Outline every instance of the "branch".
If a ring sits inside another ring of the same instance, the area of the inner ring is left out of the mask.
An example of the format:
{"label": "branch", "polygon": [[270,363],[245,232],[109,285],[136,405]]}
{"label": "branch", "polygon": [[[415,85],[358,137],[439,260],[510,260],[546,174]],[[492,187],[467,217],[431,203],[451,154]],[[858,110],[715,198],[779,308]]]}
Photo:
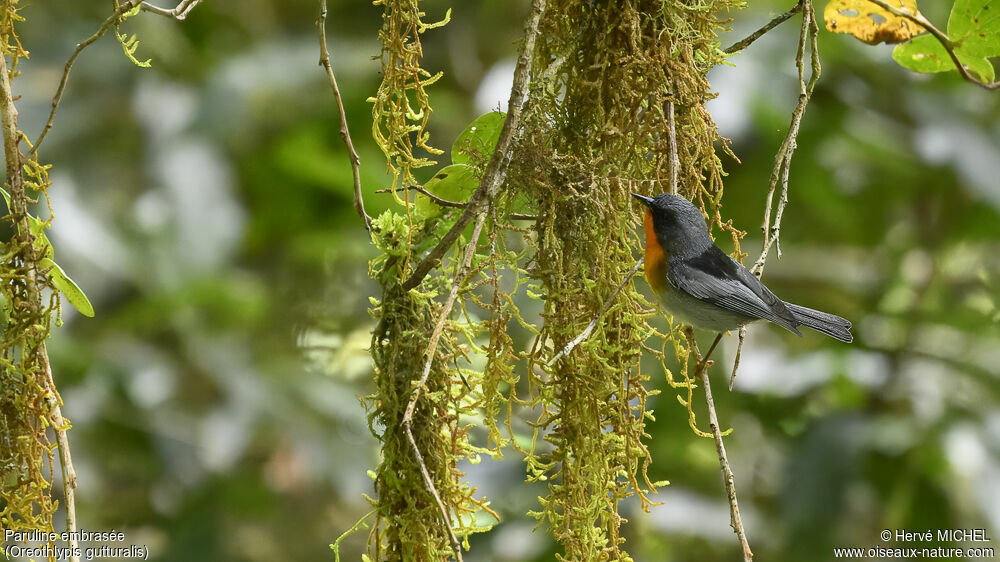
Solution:
{"label": "branch", "polygon": [[[804,10],[796,58],[799,81],[799,97],[788,130],[776,155],[767,193],[762,230],[764,235],[761,254],[750,269],[759,279],[762,275],[767,256],[773,244],[776,248],[779,259],[781,255],[780,242],[780,228],[784,210],[788,201],[788,182],[791,163],[801,122],[815,86],[821,74],[821,68],[818,56],[817,36],[818,32],[812,0],[800,2],[799,6]],[[729,389],[733,388],[746,332],[746,326],[739,329],[739,341],[732,371],[729,382]],[[781,194],[772,226],[771,215],[774,197],[779,179],[781,183]],[[805,53],[807,42],[810,57],[811,73],[808,82],[805,81]]]}
{"label": "branch", "polygon": [[174,9],[166,9],[158,7],[147,2],[141,2],[141,10],[149,12],[159,15],[172,18],[181,21],[185,20],[187,16],[193,8],[199,4],[202,0],[181,0]]}
{"label": "branch", "polygon": [[361,187],[360,170],[360,159],[354,147],[349,131],[346,115],[338,85],[333,71],[327,46],[326,33],[327,4],[326,0],[319,0],[320,12],[317,22],[317,26],[320,49],[320,56],[319,63],[324,69],[328,77],[339,112],[340,124],[340,135],[348,149],[354,184],[354,206],[357,212],[364,222],[366,230],[371,231],[371,219],[365,210]]}
{"label": "branch", "polygon": [[667,120],[669,139],[669,147],[671,167],[671,172],[670,193],[676,196],[678,187],[678,176],[680,163],[678,155],[675,122],[675,109],[673,101],[667,101]]}
{"label": "branch", "polygon": [[39,147],[52,127],[56,113],[60,104],[73,64],[84,49],[98,40],[127,13],[140,4],[142,10],[173,18],[179,20],[184,20],[188,13],[202,0],[182,0],[174,10],[167,10],[153,6],[138,0],[126,0],[114,10],[111,16],[106,19],[95,33],[77,45],[73,52],[65,64],[61,78],[51,104],[51,109],[46,123],[42,131],[29,150],[28,155],[36,153]]}
{"label": "branch", "polygon": [[[407,186],[408,189],[418,192],[426,196],[439,206],[451,208],[467,208],[469,203],[460,202],[444,199],[430,192],[423,187],[415,184]],[[511,213],[506,216],[513,220],[524,220],[533,221],[537,220],[538,215]],[[376,194],[389,193],[393,191],[390,187],[374,191]]]}
{"label": "branch", "polygon": [[699,365],[694,377],[701,378],[706,397],[709,416],[709,422],[715,442],[721,470],[730,506],[731,525],[742,547],[744,562],[751,562],[753,557],[742,523],[735,486],[734,475],[730,467],[725,449],[711,390],[708,372],[708,368],[713,362],[709,361],[709,357],[721,339],[722,333],[718,334],[705,356],[701,356],[692,330],[689,326],[685,331],[690,347],[694,352]]}
{"label": "branch", "polygon": [[[31,306],[39,302],[40,292],[37,281],[38,269],[38,253],[33,243],[27,208],[28,197],[25,191],[22,172],[23,159],[18,145],[21,137],[17,129],[17,111],[14,105],[11,84],[5,56],[0,55],[0,119],[6,163],[6,174],[10,188],[11,206],[9,210],[16,229],[15,236],[23,237],[26,242],[24,246],[25,284]],[[66,430],[68,426],[61,414],[60,403],[52,375],[45,340],[39,342],[37,352],[44,368],[45,377],[43,384],[53,400],[50,415],[57,441],[61,461],[63,488],[65,497],[67,530],[70,534],[69,545],[73,554],[78,550],[78,542],[74,537],[77,532],[75,506],[76,475],[72,463]],[[79,555],[70,554],[69,561],[79,562]]]}
{"label": "branch", "polygon": [[588,338],[597,325],[600,320],[608,311],[614,303],[617,296],[621,290],[631,279],[642,265],[644,260],[641,257],[623,280],[610,296],[602,308],[583,331],[548,362],[548,365],[553,365],[559,359],[567,355],[577,346]]}
{"label": "branch", "polygon": [[795,6],[786,12],[776,17],[759,29],[744,39],[723,50],[726,54],[732,54],[743,50],[759,38],[797,13],[802,10],[804,0],[800,0]]}
{"label": "branch", "polygon": [[882,0],[867,0],[896,16],[910,20],[923,28],[936,38],[949,55],[962,77],[967,81],[988,90],[994,90],[1000,87],[1000,81],[986,83],[973,76],[960,61],[953,47],[953,43],[948,37],[921,14],[912,14],[908,11],[901,10],[888,4]]}
{"label": "branch", "polygon": [[546,0],[533,0],[531,10],[525,28],[524,44],[517,60],[506,119],[491,157],[478,187],[472,196],[465,210],[453,226],[415,268],[413,272],[403,285],[404,290],[414,289],[440,260],[448,249],[453,245],[470,221],[479,214],[493,198],[504,178],[511,155],[511,149],[513,137],[519,125],[521,110],[525,98],[533,53],[540,20],[545,8]]}

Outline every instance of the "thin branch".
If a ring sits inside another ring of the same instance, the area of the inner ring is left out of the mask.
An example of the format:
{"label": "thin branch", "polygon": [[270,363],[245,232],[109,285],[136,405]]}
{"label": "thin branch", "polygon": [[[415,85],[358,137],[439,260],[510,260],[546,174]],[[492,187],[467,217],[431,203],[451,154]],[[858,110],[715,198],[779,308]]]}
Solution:
{"label": "thin branch", "polygon": [[973,76],[962,63],[955,52],[953,43],[946,34],[941,31],[920,13],[914,14],[892,6],[881,0],[867,0],[896,16],[910,20],[923,28],[936,38],[946,51],[963,78],[967,81],[988,90],[994,90],[1000,87],[1000,81],[986,83]]}
{"label": "thin branch", "polygon": [[[821,74],[817,43],[818,27],[815,20],[815,13],[812,0],[800,2],[803,14],[796,59],[800,90],[797,104],[793,112],[789,128],[778,150],[770,178],[762,226],[763,238],[761,253],[750,269],[759,279],[762,275],[766,259],[772,245],[777,245],[776,250],[780,259],[781,254],[779,238],[781,222],[788,199],[788,182],[791,162],[801,122],[815,86]],[[739,329],[739,341],[729,382],[729,390],[733,389],[747,328],[744,326]],[[772,226],[771,217],[774,197],[779,179],[781,184],[781,194]],[[805,80],[805,52],[808,42],[811,70],[808,84]]]}
{"label": "thin branch", "polygon": [[723,51],[727,54],[732,54],[743,50],[762,36],[774,28],[790,18],[802,10],[803,0],[800,0],[796,5],[786,12],[776,17],[756,31],[747,37],[735,43]]}
{"label": "thin branch", "polygon": [[340,134],[348,150],[352,170],[354,186],[354,205],[357,212],[362,219],[367,230],[371,231],[371,219],[365,210],[361,186],[360,169],[360,159],[354,147],[350,134],[346,115],[340,91],[333,71],[327,46],[326,31],[325,27],[327,16],[327,0],[319,0],[320,12],[317,21],[317,26],[320,49],[320,56],[319,63],[324,69],[328,77],[339,112],[340,124]]}
{"label": "thin branch", "polygon": [[732,391],[734,387],[735,378],[739,367],[742,349],[745,340],[746,332],[746,325],[740,327],[739,334],[738,345],[729,381],[729,390]]}
{"label": "thin branch", "polygon": [[[818,31],[812,1],[805,2],[796,60],[799,80],[799,97],[788,130],[776,155],[774,167],[770,178],[763,224],[764,241],[761,254],[750,270],[760,278],[768,252],[772,245],[777,244],[778,258],[781,254],[779,238],[781,221],[785,207],[788,201],[788,182],[792,157],[797,145],[797,137],[806,108],[821,72],[818,54],[817,37]],[[771,222],[771,212],[775,191],[780,180],[781,194],[772,226]],[[811,73],[808,84],[805,80],[805,52],[808,46],[811,65]]]}
{"label": "thin branch", "polygon": [[[439,206],[451,208],[464,208],[468,207],[468,203],[455,201],[444,199],[430,192],[420,185],[412,184],[406,188],[420,193],[426,196]],[[520,220],[533,221],[537,220],[538,215],[511,213],[506,216],[513,220]],[[394,192],[392,188],[385,188],[374,191],[377,194]]]}
{"label": "thin branch", "polygon": [[[6,164],[6,173],[10,190],[11,204],[10,215],[16,222],[16,232],[27,240],[24,259],[26,272],[25,286],[31,303],[37,303],[41,297],[37,282],[38,268],[38,255],[33,243],[27,208],[27,197],[23,180],[23,159],[19,147],[20,135],[17,129],[17,111],[13,101],[13,95],[5,56],[0,56],[0,127],[2,133]],[[77,527],[75,508],[76,473],[73,468],[67,433],[68,425],[62,416],[58,395],[53,379],[46,347],[44,340],[38,343],[38,353],[44,368],[45,379],[43,383],[53,402],[50,413],[61,461],[63,487],[65,499],[67,531],[70,535],[69,544],[71,548],[69,558],[70,562],[79,562],[78,544],[75,538]]]}
{"label": "thin branch", "polygon": [[669,145],[671,168],[670,193],[676,196],[678,188],[678,176],[680,163],[678,155],[675,121],[675,109],[673,101],[667,100],[667,122],[669,138]]}
{"label": "thin branch", "polygon": [[723,335],[718,334],[708,352],[702,358],[692,330],[689,326],[685,331],[689,344],[694,351],[698,366],[695,376],[701,379],[705,393],[709,416],[709,422],[715,442],[721,470],[730,506],[731,525],[738,538],[742,549],[744,562],[751,562],[754,556],[747,540],[739,509],[734,476],[728,460],[710,386],[708,368],[713,363],[708,359]]}
{"label": "thin branch", "polygon": [[525,25],[525,33],[524,44],[517,60],[506,119],[491,157],[478,187],[471,197],[467,207],[452,227],[414,269],[411,275],[403,284],[403,290],[414,289],[438,263],[448,249],[453,245],[470,221],[480,213],[494,197],[504,179],[511,154],[512,141],[519,124],[521,111],[526,94],[532,56],[538,31],[538,26],[546,4],[546,0],[533,0],[530,14]]}
{"label": "thin branch", "polygon": [[142,10],[173,18],[179,20],[184,20],[188,13],[202,0],[183,0],[172,10],[163,9],[138,0],[126,0],[105,20],[95,33],[77,45],[65,64],[60,81],[52,101],[49,115],[46,124],[28,152],[29,156],[36,153],[52,126],[64,92],[66,87],[71,69],[76,60],[83,50],[106,34],[124,15],[139,5]]}
{"label": "thin branch", "polygon": [[[47,389],[56,401],[52,407],[50,416],[52,420],[59,452],[66,514],[66,527],[69,534],[67,543],[71,553],[79,550],[75,504],[75,491],[77,487],[77,476],[73,465],[67,431],[70,425],[62,416],[59,396],[53,377],[45,342],[41,342],[38,352],[41,356],[44,366]],[[79,562],[79,557],[71,555],[69,561]]]}
{"label": "thin branch", "polygon": [[181,0],[174,9],[166,9],[155,6],[146,2],[141,2],[141,10],[182,21],[184,20],[194,7],[198,5],[203,0]]}
{"label": "thin branch", "polygon": [[98,40],[126,13],[133,9],[139,0],[125,0],[113,14],[106,19],[95,33],[77,45],[73,52],[65,64],[62,76],[51,104],[51,109],[46,123],[42,131],[33,144],[28,154],[35,154],[53,125],[54,119],[62,98],[69,76],[72,67],[78,57],[84,49]]}
{"label": "thin branch", "polygon": [[640,258],[635,265],[616,288],[605,303],[601,310],[594,317],[585,329],[548,362],[548,365],[553,365],[559,359],[569,354],[574,348],[587,339],[596,327],[598,323],[613,305],[618,294],[628,283],[642,265],[644,260]]}

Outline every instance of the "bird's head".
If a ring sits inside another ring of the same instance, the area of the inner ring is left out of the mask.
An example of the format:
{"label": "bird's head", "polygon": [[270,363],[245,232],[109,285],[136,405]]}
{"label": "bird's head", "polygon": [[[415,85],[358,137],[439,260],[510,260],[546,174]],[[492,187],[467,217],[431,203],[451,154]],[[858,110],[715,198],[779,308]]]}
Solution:
{"label": "bird's head", "polygon": [[712,243],[704,217],[699,209],[688,200],[680,196],[664,193],[652,198],[638,194],[631,194],[647,207],[647,237],[651,228],[656,238],[667,254],[679,256],[700,254],[706,247]]}

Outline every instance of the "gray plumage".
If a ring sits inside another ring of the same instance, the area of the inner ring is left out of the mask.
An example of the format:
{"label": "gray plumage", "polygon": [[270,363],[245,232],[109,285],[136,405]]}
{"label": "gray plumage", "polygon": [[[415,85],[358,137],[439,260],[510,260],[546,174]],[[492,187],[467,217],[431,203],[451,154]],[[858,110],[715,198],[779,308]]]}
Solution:
{"label": "gray plumage", "polygon": [[838,316],[782,301],[749,271],[719,249],[710,238],[706,223],[701,211],[685,198],[667,193],[653,198],[633,194],[650,208],[658,241],[667,255],[667,280],[671,287],[660,296],[663,306],[685,323],[714,331],[734,330],[759,319],[767,320],[801,336],[796,327],[803,325],[844,342],[852,342],[851,322]]}

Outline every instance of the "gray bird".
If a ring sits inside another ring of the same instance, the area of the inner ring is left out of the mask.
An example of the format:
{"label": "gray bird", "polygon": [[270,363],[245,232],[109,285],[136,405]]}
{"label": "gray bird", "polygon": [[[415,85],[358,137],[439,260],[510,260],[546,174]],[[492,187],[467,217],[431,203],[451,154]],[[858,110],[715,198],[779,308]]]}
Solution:
{"label": "gray bird", "polygon": [[748,270],[727,255],[713,243],[701,211],[684,197],[664,193],[652,198],[633,193],[647,208],[645,220],[646,245],[644,262],[645,276],[665,309],[685,324],[719,332],[731,331],[758,320],[767,320],[801,336],[797,327],[803,325],[846,343],[852,342],[851,322],[839,316],[782,301]]}

